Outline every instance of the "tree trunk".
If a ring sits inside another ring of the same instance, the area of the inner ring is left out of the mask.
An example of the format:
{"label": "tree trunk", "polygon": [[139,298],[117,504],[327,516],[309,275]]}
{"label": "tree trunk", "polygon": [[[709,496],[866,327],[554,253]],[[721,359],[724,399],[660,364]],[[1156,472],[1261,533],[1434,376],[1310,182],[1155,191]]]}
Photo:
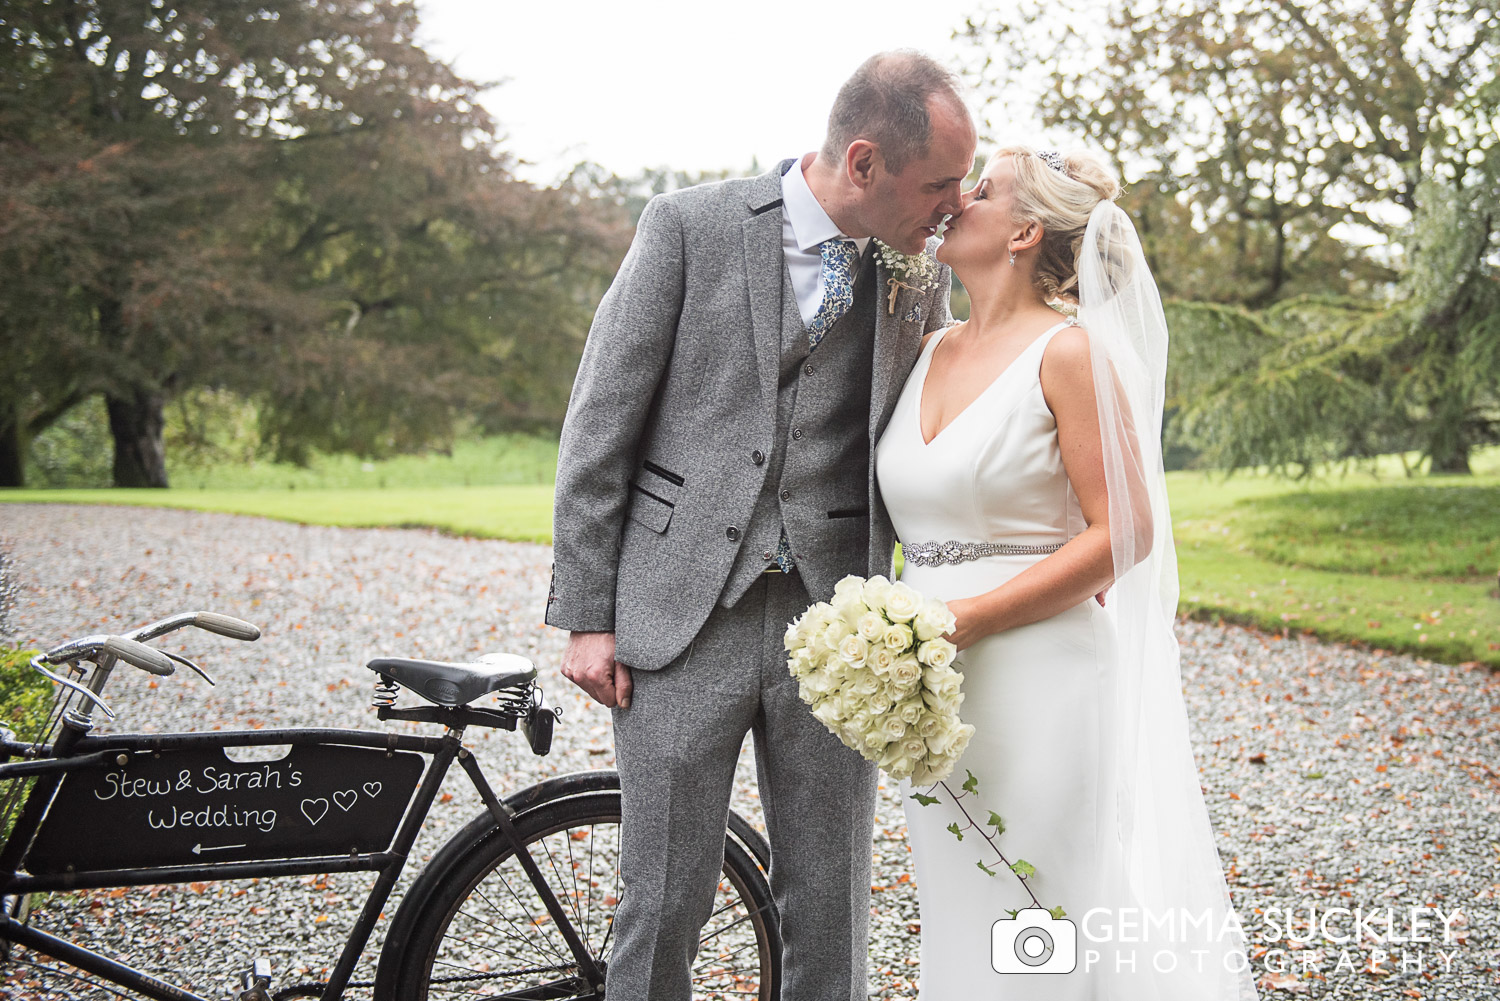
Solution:
{"label": "tree trunk", "polygon": [[1432,406],[1432,423],[1428,431],[1427,452],[1431,460],[1430,469],[1432,473],[1471,474],[1469,460],[1470,444],[1464,428],[1464,419],[1467,408],[1461,393],[1455,392]]}
{"label": "tree trunk", "polygon": [[12,405],[7,405],[0,412],[0,487],[23,487],[25,471],[25,451],[19,418]]}
{"label": "tree trunk", "polygon": [[106,403],[114,446],[113,478],[115,487],[147,487],[164,488],[169,486],[165,466],[163,437],[164,419],[163,415],[164,399],[160,393],[138,390],[126,397],[106,396]]}

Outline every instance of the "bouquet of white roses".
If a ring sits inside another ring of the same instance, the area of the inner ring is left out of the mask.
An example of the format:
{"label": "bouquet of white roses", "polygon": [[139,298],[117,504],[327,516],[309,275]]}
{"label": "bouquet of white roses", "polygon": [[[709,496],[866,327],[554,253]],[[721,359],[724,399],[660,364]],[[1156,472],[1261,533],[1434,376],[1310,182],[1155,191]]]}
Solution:
{"label": "bouquet of white roses", "polygon": [[833,601],[816,603],[790,625],[785,636],[791,674],[799,680],[801,698],[810,705],[815,716],[848,746],[897,779],[911,778],[914,785],[929,785],[949,776],[975,729],[959,720],[961,675],[951,667],[957,648],[942,636],[953,629],[956,620],[943,602],[925,597],[907,585],[877,576],[866,580],[850,574],[836,585]]}

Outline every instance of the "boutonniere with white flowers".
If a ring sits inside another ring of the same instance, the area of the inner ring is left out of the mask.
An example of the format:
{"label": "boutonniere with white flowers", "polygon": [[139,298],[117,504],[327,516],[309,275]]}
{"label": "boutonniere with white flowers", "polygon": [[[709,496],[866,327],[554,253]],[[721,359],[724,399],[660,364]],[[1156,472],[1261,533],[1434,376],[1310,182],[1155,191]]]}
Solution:
{"label": "boutonniere with white flowers", "polygon": [[925,253],[913,255],[905,254],[889,246],[877,238],[876,243],[880,261],[892,276],[886,281],[890,290],[888,297],[888,314],[894,315],[899,291],[903,288],[920,293],[926,290],[938,276],[938,265],[936,259]]}

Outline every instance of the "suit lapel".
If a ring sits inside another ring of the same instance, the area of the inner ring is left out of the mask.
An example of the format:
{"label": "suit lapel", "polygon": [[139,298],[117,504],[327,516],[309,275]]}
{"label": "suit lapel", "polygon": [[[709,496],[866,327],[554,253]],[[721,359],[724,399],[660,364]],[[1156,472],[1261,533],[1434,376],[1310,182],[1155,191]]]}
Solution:
{"label": "suit lapel", "polygon": [[752,215],[742,223],[744,263],[752,330],[761,386],[765,400],[774,407],[776,401],[783,311],[782,293],[785,265],[782,243],[781,175],[786,166],[784,162],[773,170],[759,177],[747,201]]}
{"label": "suit lapel", "polygon": [[921,322],[903,323],[903,304],[898,301],[894,315],[888,308],[890,272],[877,255],[875,273],[875,298],[876,317],[873,350],[870,419],[870,439],[873,446],[884,426],[898,388],[898,379],[904,380],[914,361],[921,336]]}

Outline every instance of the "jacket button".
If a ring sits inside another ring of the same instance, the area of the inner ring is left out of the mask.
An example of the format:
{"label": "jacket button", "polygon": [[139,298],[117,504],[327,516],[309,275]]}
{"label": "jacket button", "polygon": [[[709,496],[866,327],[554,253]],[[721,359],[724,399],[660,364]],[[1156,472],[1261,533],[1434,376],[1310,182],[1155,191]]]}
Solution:
{"label": "jacket button", "polygon": [[753,463],[758,466],[763,464],[765,460],[764,454],[759,450],[754,450],[751,457]]}
{"label": "jacket button", "polygon": [[789,490],[782,490],[779,496],[782,501],[789,501],[791,497],[791,494]]}
{"label": "jacket button", "polygon": [[763,553],[763,559],[769,561],[773,558],[773,554],[771,550],[764,550]]}
{"label": "jacket button", "polygon": [[726,538],[731,541],[738,541],[740,533],[736,526],[729,526],[726,530]]}
{"label": "jacket button", "polygon": [[791,435],[794,440],[800,440],[803,436],[803,432],[801,428],[794,428]]}
{"label": "jacket button", "polygon": [[814,370],[812,364],[809,362],[804,365],[804,374],[808,376],[812,375]]}

